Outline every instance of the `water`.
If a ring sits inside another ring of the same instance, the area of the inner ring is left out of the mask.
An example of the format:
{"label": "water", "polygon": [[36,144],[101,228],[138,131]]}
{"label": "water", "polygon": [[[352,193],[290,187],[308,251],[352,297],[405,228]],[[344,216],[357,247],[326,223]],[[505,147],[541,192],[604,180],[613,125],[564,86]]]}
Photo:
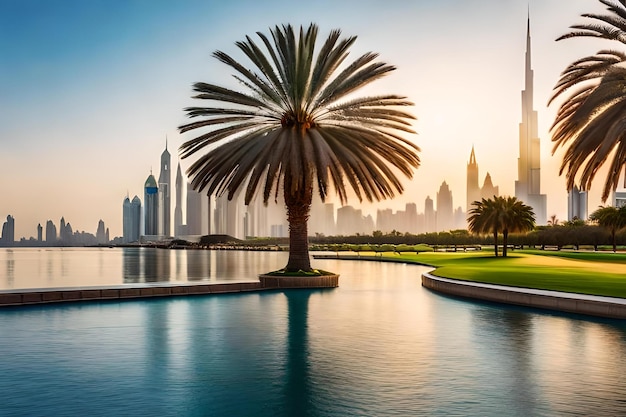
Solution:
{"label": "water", "polygon": [[[321,291],[307,290],[25,307],[0,310],[0,415],[15,416],[110,416],[114,415],[179,416],[475,416],[626,415],[626,324],[620,321],[604,320],[461,300],[435,294],[420,286],[421,267],[398,264],[321,260],[313,265],[341,273],[339,288]],[[252,262],[285,263],[286,253],[218,252],[204,254],[231,269],[225,276],[238,279],[255,268]],[[104,257],[118,257],[120,250],[111,250]],[[227,263],[219,258],[231,256],[239,261]],[[214,280],[223,272],[217,267]],[[15,274],[13,282],[23,279]]]}
{"label": "water", "polygon": [[137,284],[155,282],[171,282],[175,283],[192,282],[247,281],[254,280],[259,273],[273,271],[285,266],[287,259],[287,252],[268,256],[266,252],[184,250],[169,250],[135,247],[137,248],[29,248],[0,249],[0,290],[6,290],[30,288],[41,288]]}

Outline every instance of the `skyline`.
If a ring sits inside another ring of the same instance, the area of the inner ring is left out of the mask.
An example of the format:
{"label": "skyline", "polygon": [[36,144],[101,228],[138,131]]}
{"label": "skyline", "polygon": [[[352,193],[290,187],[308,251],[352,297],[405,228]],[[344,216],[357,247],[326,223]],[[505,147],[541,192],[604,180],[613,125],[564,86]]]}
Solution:
{"label": "skyline", "polygon": [[[554,42],[571,25],[582,21],[580,13],[604,11],[600,2],[570,1],[566,9],[555,0],[541,2],[453,1],[406,5],[398,1],[387,2],[385,8],[373,1],[357,2],[304,4],[289,9],[282,0],[263,5],[240,0],[224,5],[193,0],[180,3],[112,2],[103,4],[72,1],[44,2],[36,1],[16,2],[0,0],[0,167],[0,218],[10,214],[16,219],[15,238],[36,236],[36,225],[63,216],[72,220],[75,230],[92,230],[101,218],[111,228],[111,237],[122,235],[122,203],[127,194],[142,196],[144,183],[151,170],[157,171],[164,142],[169,141],[173,168],[178,162],[177,147],[190,136],[178,135],[176,127],[186,122],[182,108],[195,104],[190,97],[192,82],[203,81],[229,85],[233,77],[210,54],[220,49],[245,62],[233,43],[279,23],[306,24],[312,21],[320,25],[320,37],[325,37],[331,29],[340,28],[344,36],[358,36],[350,57],[369,51],[380,53],[380,59],[399,68],[364,91],[404,94],[416,104],[410,111],[417,117],[414,127],[418,134],[411,137],[421,148],[422,163],[411,182],[404,181],[405,195],[370,206],[352,198],[347,203],[373,215],[378,208],[402,209],[407,202],[420,204],[429,196],[433,200],[441,183],[446,181],[455,197],[453,207],[465,206],[466,166],[473,146],[482,177],[488,172],[502,195],[514,195],[521,103],[520,93],[524,86],[524,57],[527,13],[529,8],[535,90],[533,106],[538,113],[538,130],[541,141],[542,193],[548,194],[548,214],[567,219],[567,196],[564,178],[557,175],[561,151],[552,157],[549,131],[557,106],[545,107],[561,71],[572,61],[609,45],[604,42],[582,39]],[[590,212],[599,204],[600,176],[590,193]],[[183,171],[191,161],[182,160]],[[279,18],[272,10],[282,10]]]}

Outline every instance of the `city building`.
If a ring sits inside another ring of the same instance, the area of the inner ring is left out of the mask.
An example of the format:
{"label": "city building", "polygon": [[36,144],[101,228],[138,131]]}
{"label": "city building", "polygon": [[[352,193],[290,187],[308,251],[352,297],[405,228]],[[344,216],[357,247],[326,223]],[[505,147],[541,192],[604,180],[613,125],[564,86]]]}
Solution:
{"label": "city building", "polygon": [[186,235],[200,235],[204,234],[203,223],[203,194],[193,189],[192,185],[188,181],[187,185],[186,196],[186,225],[185,229]]}
{"label": "city building", "polygon": [[158,222],[159,218],[159,200],[158,187],[154,177],[151,173],[145,182],[144,189],[144,235],[151,236],[157,236],[159,233],[159,226]]}
{"label": "city building", "polygon": [[0,240],[1,246],[13,246],[15,242],[15,225],[14,218],[10,215],[8,215],[3,225],[2,230],[2,235]]}
{"label": "city building", "polygon": [[434,208],[434,202],[428,195],[425,200],[424,217],[424,232],[427,233],[436,232],[436,214]]}
{"label": "city building", "polygon": [[139,241],[141,233],[141,201],[137,195],[131,200],[127,196],[124,201],[123,206],[123,234],[122,239],[123,243],[131,243]]}
{"label": "city building", "polygon": [[547,223],[547,200],[545,194],[541,194],[540,177],[540,140],[538,136],[538,124],[537,113],[533,108],[533,71],[531,65],[530,19],[528,17],[525,62],[525,87],[521,94],[522,110],[522,120],[519,126],[519,147],[518,170],[518,179],[515,183],[515,196],[526,204],[532,207],[536,217],[537,224],[541,225]]}
{"label": "city building", "polygon": [[157,234],[167,237],[171,236],[171,164],[171,156],[167,148],[167,140],[166,142],[166,147],[161,156],[160,173],[158,183],[158,205],[159,209],[158,216],[158,230]]}
{"label": "city building", "polygon": [[43,228],[40,223],[37,226],[37,240],[40,244],[43,240]]}
{"label": "city building", "polygon": [[183,219],[182,212],[183,190],[183,178],[181,169],[179,161],[177,168],[176,181],[175,186],[176,190],[176,198],[174,214],[174,236],[181,236],[187,233],[183,233]]}
{"label": "city building", "polygon": [[622,191],[614,191],[613,194],[612,202],[614,207],[618,207],[626,206],[626,192]]}
{"label": "city building", "polygon": [[356,209],[352,206],[346,205],[337,209],[337,231],[334,235],[340,235],[349,236],[357,233],[362,234],[370,234],[373,232],[375,224],[373,219],[370,215],[364,216],[361,209]]}
{"label": "city building", "polygon": [[493,185],[491,177],[489,173],[486,174],[482,188],[479,184],[479,170],[475,155],[474,147],[472,147],[469,161],[467,165],[467,188],[466,213],[469,213],[472,208],[472,202],[492,198],[495,196],[499,196],[499,187]]}
{"label": "city building", "polygon": [[96,240],[97,244],[107,244],[108,242],[108,230],[105,226],[104,222],[101,218],[98,223],[96,234]]}
{"label": "city building", "polygon": [[46,223],[46,243],[49,245],[56,245],[57,243],[57,229],[52,220],[48,220]]}
{"label": "city building", "polygon": [[586,220],[588,219],[588,193],[585,191],[580,191],[577,186],[574,186],[573,189],[568,192],[568,221],[571,221],[575,219]]}
{"label": "city building", "polygon": [[443,181],[442,185],[441,185],[436,197],[436,231],[446,231],[454,229],[455,221],[454,223],[453,206],[452,193],[446,181]]}

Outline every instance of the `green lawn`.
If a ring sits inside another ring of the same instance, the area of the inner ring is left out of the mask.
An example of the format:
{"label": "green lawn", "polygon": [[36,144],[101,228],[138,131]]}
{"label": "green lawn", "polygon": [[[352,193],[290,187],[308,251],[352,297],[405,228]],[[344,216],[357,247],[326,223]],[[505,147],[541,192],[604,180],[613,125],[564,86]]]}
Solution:
{"label": "green lawn", "polygon": [[442,277],[513,286],[626,298],[626,254],[557,252],[539,251],[514,251],[506,258],[494,257],[492,252],[450,253],[430,252],[417,254],[383,254],[385,258],[403,260],[431,265],[437,267],[433,274]]}

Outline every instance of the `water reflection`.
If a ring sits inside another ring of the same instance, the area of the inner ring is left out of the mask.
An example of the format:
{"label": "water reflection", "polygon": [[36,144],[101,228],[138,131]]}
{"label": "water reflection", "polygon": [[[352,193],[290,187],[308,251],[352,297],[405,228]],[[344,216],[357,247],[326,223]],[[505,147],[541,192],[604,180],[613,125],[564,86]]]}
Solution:
{"label": "water reflection", "polygon": [[301,291],[286,291],[284,294],[287,299],[288,309],[287,358],[285,371],[287,376],[285,381],[284,400],[287,416],[301,416],[316,415],[311,396],[310,378],[309,371],[310,365],[309,361],[308,324],[308,318],[309,298],[312,292],[306,289]]}
{"label": "water reflection", "polygon": [[6,271],[7,281],[9,286],[13,286],[13,284],[15,280],[15,262],[13,250],[8,249],[10,250],[7,250],[6,267]]}

